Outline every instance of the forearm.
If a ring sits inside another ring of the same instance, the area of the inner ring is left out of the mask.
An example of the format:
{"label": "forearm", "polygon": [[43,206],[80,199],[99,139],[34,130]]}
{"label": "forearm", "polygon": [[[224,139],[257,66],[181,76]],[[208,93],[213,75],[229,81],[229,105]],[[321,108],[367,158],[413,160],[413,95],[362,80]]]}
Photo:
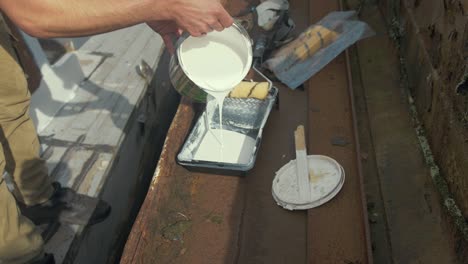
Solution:
{"label": "forearm", "polygon": [[167,0],[13,0],[0,0],[0,9],[5,13],[22,29],[33,36],[42,37],[68,37],[88,35],[110,31],[148,21],[149,20],[164,19],[168,19],[164,5]]}

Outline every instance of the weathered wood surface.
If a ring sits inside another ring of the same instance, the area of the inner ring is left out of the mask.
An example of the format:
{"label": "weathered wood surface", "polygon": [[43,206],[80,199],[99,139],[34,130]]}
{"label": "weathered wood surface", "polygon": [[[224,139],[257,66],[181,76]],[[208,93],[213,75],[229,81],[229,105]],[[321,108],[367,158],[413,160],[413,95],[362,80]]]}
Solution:
{"label": "weathered wood surface", "polygon": [[[162,39],[145,25],[138,25],[133,27],[92,37],[75,53],[80,61],[84,73],[87,78],[80,84],[73,99],[62,107],[51,122],[40,134],[43,151],[43,158],[46,159],[50,174],[53,179],[84,194],[92,196],[102,196],[106,185],[114,175],[110,175],[111,170],[120,163],[118,156],[122,147],[133,130],[141,126],[136,120],[138,109],[148,87],[146,83],[136,72],[136,67],[143,59],[155,69],[158,63],[163,47]],[[62,225],[59,230],[46,245],[46,252],[54,253],[57,263],[64,261],[71,262],[79,252],[84,230],[89,237],[88,230],[78,226]],[[120,225],[123,216],[128,214],[128,208],[114,208],[110,220],[106,220],[108,228]],[[115,243],[114,237],[102,237],[106,243],[102,243],[102,259],[108,258],[108,244]],[[133,156],[122,158],[130,163],[140,152],[134,148],[136,152],[128,154]],[[126,178],[129,187],[139,179]],[[50,95],[50,103],[54,103],[54,95]],[[140,172],[136,170],[132,172],[136,177]],[[142,142],[135,142],[134,145],[141,146]],[[89,253],[91,260],[94,253]],[[148,138],[142,134],[141,138]]]}
{"label": "weathered wood surface", "polygon": [[[195,113],[195,108],[186,101],[180,105],[170,130],[149,191],[128,239],[121,263],[332,263],[372,263],[367,227],[367,220],[359,168],[358,152],[356,145],[351,100],[345,56],[341,56],[318,77],[306,84],[307,91],[293,91],[279,84],[279,109],[273,111],[263,134],[263,140],[255,167],[245,178],[224,177],[220,175],[190,172],[175,163],[175,157],[189,129]],[[278,207],[271,196],[271,185],[275,172],[284,164],[295,157],[293,132],[299,124],[307,124],[309,154],[328,154],[344,165],[347,175],[347,181],[341,193],[331,203],[309,212],[289,212]],[[338,9],[338,1],[319,1],[291,0],[291,11],[300,31],[312,22],[317,21],[329,11]],[[342,136],[351,143],[344,147],[332,147],[330,141],[333,136]],[[228,7],[237,9],[246,2],[233,0],[226,3]]]}

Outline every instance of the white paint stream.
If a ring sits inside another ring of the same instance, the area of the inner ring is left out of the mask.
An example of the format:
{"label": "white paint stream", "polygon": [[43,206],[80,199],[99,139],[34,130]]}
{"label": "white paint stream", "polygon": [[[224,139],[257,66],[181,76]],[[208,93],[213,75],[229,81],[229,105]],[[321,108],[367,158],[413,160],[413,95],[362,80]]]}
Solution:
{"label": "white paint stream", "polygon": [[[230,27],[221,32],[212,32],[202,37],[189,37],[180,45],[180,56],[179,60],[187,76],[196,84],[210,95],[208,100],[215,100],[219,110],[220,122],[220,129],[213,130],[208,126],[210,133],[206,133],[195,155],[195,159],[208,161],[234,163],[246,163],[250,160],[251,151],[255,145],[255,141],[249,137],[232,131],[224,130],[222,124],[223,116],[222,112],[223,104],[225,98],[233,88],[243,80],[248,72],[252,61],[252,54],[250,42],[237,31],[234,27]],[[215,110],[207,107],[207,112]]]}

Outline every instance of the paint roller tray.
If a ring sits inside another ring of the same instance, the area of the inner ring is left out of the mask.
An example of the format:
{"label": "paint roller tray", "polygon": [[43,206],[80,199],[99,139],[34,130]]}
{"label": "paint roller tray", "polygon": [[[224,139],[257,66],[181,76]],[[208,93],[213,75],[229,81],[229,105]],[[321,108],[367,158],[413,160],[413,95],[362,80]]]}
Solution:
{"label": "paint roller tray", "polygon": [[[278,93],[278,89],[270,85],[269,94],[265,100],[261,100],[250,98],[241,99],[239,98],[226,98],[224,102],[223,111],[223,130],[227,130],[245,135],[254,140],[254,144],[250,144],[245,150],[250,156],[245,159],[242,163],[237,163],[217,162],[195,159],[195,154],[200,146],[203,139],[207,133],[212,133],[206,128],[216,129],[220,129],[218,109],[217,106],[214,111],[203,111],[192,128],[176,158],[177,163],[192,171],[226,175],[242,176],[254,167],[256,158],[261,142],[263,129],[267,121],[269,115],[274,105]],[[207,112],[214,113],[208,116]],[[210,104],[206,106],[209,108]]]}

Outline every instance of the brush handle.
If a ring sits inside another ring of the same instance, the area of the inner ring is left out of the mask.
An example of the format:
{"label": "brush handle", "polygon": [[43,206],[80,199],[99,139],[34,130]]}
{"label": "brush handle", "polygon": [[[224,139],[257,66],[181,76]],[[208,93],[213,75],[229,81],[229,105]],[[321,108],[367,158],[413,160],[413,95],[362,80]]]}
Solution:
{"label": "brush handle", "polygon": [[305,137],[305,130],[303,125],[300,125],[295,132],[295,141],[296,151],[299,150],[306,150]]}
{"label": "brush handle", "polygon": [[298,188],[299,194],[303,202],[306,202],[310,200],[311,193],[310,192],[310,187],[309,172],[307,154],[306,145],[304,125],[300,125],[295,132],[296,159],[296,172]]}

